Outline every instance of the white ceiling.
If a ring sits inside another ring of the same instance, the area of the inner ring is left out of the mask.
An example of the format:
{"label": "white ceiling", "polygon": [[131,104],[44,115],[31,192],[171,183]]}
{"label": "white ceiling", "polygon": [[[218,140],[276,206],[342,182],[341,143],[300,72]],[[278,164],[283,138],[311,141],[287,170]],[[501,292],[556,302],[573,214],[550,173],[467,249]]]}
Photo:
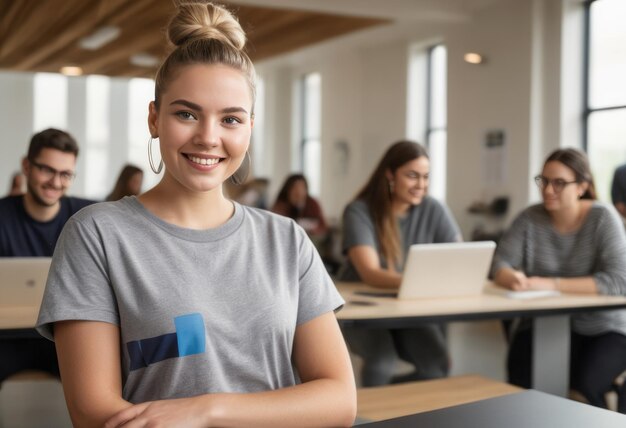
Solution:
{"label": "white ceiling", "polygon": [[298,9],[330,13],[391,19],[397,21],[413,21],[446,22],[464,20],[469,18],[471,14],[488,5],[503,0],[313,0],[234,0],[234,2],[241,4],[290,9]]}

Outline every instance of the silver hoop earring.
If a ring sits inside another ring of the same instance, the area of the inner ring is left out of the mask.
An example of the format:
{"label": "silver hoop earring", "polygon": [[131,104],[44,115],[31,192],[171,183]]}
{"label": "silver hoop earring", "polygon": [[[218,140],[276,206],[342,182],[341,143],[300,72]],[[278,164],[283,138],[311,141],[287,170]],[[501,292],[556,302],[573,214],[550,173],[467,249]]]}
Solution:
{"label": "silver hoop earring", "polygon": [[152,170],[155,174],[159,174],[162,170],[163,166],[163,162],[162,157],[157,168],[154,163],[152,153],[152,147],[153,137],[150,137],[150,139],[148,145],[148,158],[150,166]]}
{"label": "silver hoop earring", "polygon": [[394,193],[395,183],[393,180],[389,180],[389,190],[390,194],[392,194]]}

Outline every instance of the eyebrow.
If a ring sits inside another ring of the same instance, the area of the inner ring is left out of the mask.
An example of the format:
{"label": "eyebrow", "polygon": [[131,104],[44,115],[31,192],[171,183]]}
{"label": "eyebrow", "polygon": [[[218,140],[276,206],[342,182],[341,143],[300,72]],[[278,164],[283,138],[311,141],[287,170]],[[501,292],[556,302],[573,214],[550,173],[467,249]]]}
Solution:
{"label": "eyebrow", "polygon": [[[199,111],[203,110],[201,106],[192,102],[182,99],[171,101],[170,105],[182,105],[191,109]],[[241,107],[228,107],[221,110],[220,109],[220,113],[243,113],[248,115],[247,110]]]}

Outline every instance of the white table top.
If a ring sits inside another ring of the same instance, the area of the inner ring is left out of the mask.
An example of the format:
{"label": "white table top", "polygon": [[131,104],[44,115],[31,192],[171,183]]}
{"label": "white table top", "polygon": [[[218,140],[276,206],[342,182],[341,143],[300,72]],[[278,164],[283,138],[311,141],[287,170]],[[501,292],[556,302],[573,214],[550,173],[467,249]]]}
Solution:
{"label": "white table top", "polygon": [[520,316],[535,316],[581,312],[597,310],[626,308],[626,296],[609,296],[564,294],[557,296],[528,299],[514,299],[499,295],[484,293],[478,296],[419,299],[402,301],[392,297],[374,297],[371,293],[389,293],[390,290],[371,287],[361,283],[336,282],[337,288],[347,304],[337,314],[337,318],[341,321],[389,320],[403,318],[419,318],[431,320],[449,320],[492,319]]}

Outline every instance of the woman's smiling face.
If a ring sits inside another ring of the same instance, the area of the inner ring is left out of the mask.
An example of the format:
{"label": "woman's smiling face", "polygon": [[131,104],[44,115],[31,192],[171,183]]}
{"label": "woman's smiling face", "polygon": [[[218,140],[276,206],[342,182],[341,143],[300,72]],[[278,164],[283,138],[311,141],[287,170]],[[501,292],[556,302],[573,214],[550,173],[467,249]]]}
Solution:
{"label": "woman's smiling face", "polygon": [[252,106],[252,98],[246,78],[240,71],[223,65],[191,65],[181,68],[161,96],[158,111],[154,103],[150,103],[149,120],[150,132],[155,137],[159,136],[161,153],[166,168],[164,179],[192,192],[205,192],[221,187],[222,183],[237,171],[243,160],[249,145],[253,121],[251,114]]}

